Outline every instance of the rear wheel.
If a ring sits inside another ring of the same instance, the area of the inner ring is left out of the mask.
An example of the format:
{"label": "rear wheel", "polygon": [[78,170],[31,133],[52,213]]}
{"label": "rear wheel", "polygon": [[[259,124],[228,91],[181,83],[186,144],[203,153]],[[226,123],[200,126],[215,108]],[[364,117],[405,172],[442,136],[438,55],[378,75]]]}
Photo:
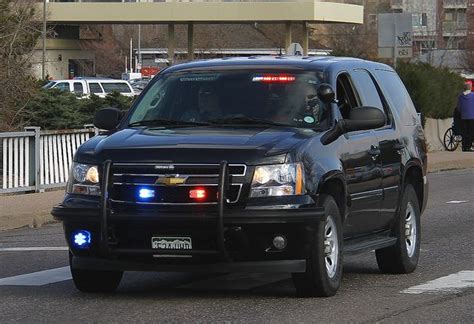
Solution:
{"label": "rear wheel", "polygon": [[454,133],[453,128],[449,128],[445,133],[444,135],[443,142],[444,146],[447,151],[455,151],[457,148],[459,144],[459,142],[457,138]]}
{"label": "rear wheel", "polygon": [[321,195],[322,205],[325,210],[325,220],[318,223],[311,244],[311,250],[307,258],[306,271],[303,273],[295,273],[292,275],[298,296],[308,297],[317,296],[326,297],[335,295],[339,287],[342,274],[342,227],[339,209],[333,197],[326,195]]}
{"label": "rear wheel", "polygon": [[380,270],[385,273],[408,273],[412,272],[416,269],[419,257],[420,243],[420,210],[416,193],[412,185],[408,184],[405,188],[399,209],[398,215],[392,231],[392,236],[396,237],[397,241],[395,245],[382,249],[376,250],[376,259]]}
{"label": "rear wheel", "polygon": [[76,288],[82,292],[90,293],[107,292],[114,292],[119,285],[123,275],[123,271],[103,271],[91,270],[77,269],[73,267],[72,262],[72,256],[70,252],[70,268],[73,280]]}

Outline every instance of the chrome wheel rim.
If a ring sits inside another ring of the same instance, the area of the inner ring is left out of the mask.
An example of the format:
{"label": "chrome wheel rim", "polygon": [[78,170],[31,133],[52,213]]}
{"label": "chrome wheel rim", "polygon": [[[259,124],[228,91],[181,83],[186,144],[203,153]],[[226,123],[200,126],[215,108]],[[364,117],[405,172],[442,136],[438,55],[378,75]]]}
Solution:
{"label": "chrome wheel rim", "polygon": [[413,206],[411,202],[409,202],[406,209],[405,218],[405,240],[408,257],[412,257],[414,255],[416,246],[417,238],[417,228],[415,212]]}
{"label": "chrome wheel rim", "polygon": [[325,261],[327,273],[330,278],[334,277],[336,273],[338,264],[339,249],[338,244],[338,236],[336,226],[332,216],[328,215],[325,226],[325,236],[324,245]]}

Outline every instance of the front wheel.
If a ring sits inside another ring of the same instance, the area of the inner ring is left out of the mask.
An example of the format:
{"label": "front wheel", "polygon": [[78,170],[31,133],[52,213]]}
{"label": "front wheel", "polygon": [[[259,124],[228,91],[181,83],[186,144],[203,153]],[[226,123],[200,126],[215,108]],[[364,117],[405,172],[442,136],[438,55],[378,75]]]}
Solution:
{"label": "front wheel", "polygon": [[335,295],[339,287],[342,274],[342,227],[339,209],[333,197],[326,195],[321,195],[322,205],[325,210],[325,220],[318,223],[314,235],[309,255],[306,259],[306,271],[303,273],[293,273],[292,276],[298,295],[304,297],[311,297],[316,296],[323,297],[327,297]]}
{"label": "front wheel", "polygon": [[412,185],[407,184],[404,190],[396,221],[392,230],[392,236],[396,237],[397,241],[395,245],[385,248],[376,250],[376,258],[380,271],[386,273],[411,273],[416,269],[419,257],[420,247],[420,209],[416,193]]}
{"label": "front wheel", "polygon": [[101,292],[106,293],[115,291],[119,285],[123,275],[123,271],[105,271],[91,270],[77,269],[73,267],[72,262],[72,255],[71,252],[69,257],[70,263],[70,268],[73,280],[76,287],[79,291],[89,293],[97,293]]}

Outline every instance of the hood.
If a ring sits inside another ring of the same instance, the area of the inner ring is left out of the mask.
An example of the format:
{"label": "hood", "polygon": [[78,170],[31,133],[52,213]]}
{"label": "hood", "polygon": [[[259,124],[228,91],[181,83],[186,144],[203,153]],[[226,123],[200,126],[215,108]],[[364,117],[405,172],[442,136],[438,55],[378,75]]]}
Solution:
{"label": "hood", "polygon": [[257,164],[262,163],[283,163],[287,153],[296,145],[315,135],[314,130],[285,127],[202,126],[200,127],[122,129],[108,136],[97,136],[85,143],[76,153],[75,160],[84,163],[100,163],[105,160],[110,159],[115,162],[133,162],[152,163],[161,162],[184,163],[188,162],[199,163],[214,163],[224,160],[233,163]]}

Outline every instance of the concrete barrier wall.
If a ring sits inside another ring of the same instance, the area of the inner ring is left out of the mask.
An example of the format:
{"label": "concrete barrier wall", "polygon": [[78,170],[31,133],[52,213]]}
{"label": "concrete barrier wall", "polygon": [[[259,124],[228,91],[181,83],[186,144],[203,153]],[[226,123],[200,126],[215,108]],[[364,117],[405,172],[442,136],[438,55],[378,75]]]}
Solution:
{"label": "concrete barrier wall", "polygon": [[444,149],[443,142],[443,138],[446,130],[452,126],[452,118],[444,119],[433,119],[427,118],[424,129],[428,147],[428,151],[443,151]]}

